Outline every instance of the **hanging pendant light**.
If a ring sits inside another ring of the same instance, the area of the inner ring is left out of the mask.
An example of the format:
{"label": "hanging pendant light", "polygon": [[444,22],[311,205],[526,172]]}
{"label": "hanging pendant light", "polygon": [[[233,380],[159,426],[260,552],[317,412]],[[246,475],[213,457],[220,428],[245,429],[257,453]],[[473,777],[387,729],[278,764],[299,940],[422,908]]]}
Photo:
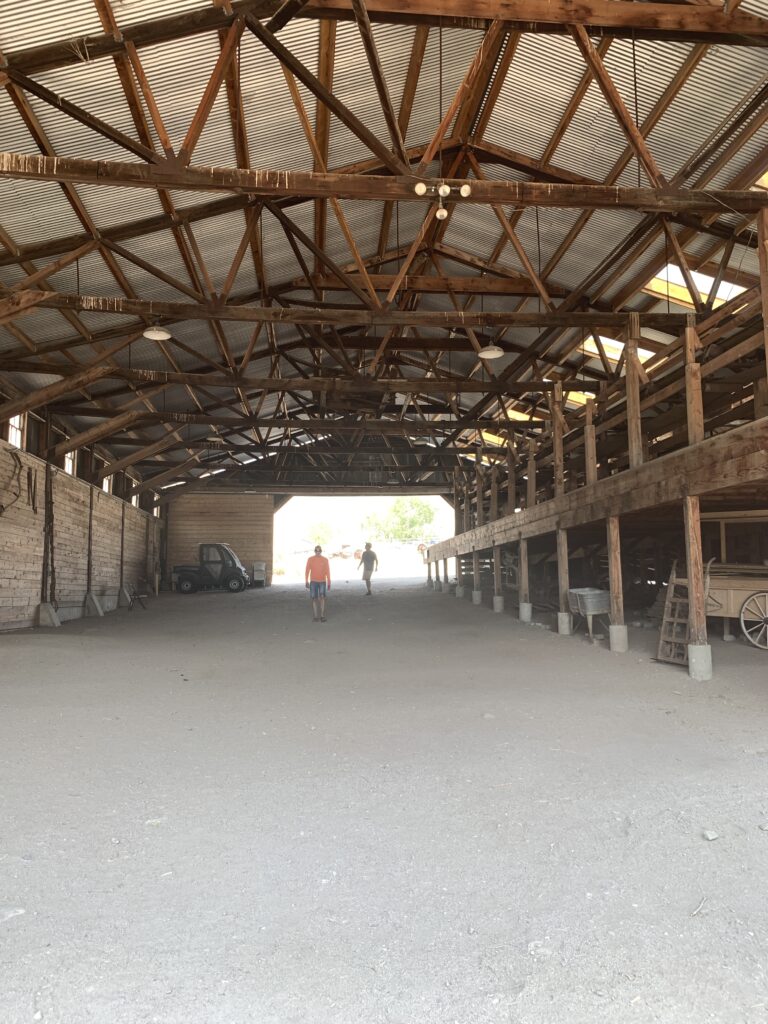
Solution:
{"label": "hanging pendant light", "polygon": [[148,326],[143,332],[142,336],[146,339],[154,341],[167,341],[171,339],[172,335],[166,328],[159,326]]}
{"label": "hanging pendant light", "polygon": [[487,345],[483,346],[479,352],[477,353],[480,358],[485,359],[493,360],[501,357],[505,354],[503,349],[494,343],[488,343]]}

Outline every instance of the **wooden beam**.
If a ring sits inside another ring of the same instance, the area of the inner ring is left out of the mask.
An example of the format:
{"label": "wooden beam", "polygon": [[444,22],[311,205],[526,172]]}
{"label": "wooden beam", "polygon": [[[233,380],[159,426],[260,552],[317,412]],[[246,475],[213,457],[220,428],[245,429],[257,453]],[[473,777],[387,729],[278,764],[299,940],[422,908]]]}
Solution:
{"label": "wooden beam", "polygon": [[599,480],[595,485],[571,490],[561,497],[499,520],[485,527],[442,542],[431,549],[436,557],[453,557],[475,547],[486,549],[497,543],[515,542],[522,537],[534,537],[553,532],[559,527],[568,528],[602,521],[610,515],[623,515],[681,501],[687,494],[700,496],[733,487],[743,488],[755,483],[768,483],[768,417],[708,438],[696,445],[685,447],[630,470]]}
{"label": "wooden beam", "polygon": [[619,125],[645,169],[649,179],[655,186],[661,188],[666,185],[666,180],[648,147],[645,139],[635,123],[618,90],[610,78],[602,58],[591,42],[583,25],[573,25],[572,35],[606,100],[613,111]]}
{"label": "wooden beam", "polygon": [[689,444],[695,444],[703,440],[705,435],[703,402],[702,397],[702,367],[696,360],[696,351],[700,344],[694,323],[692,321],[685,329],[685,383],[687,427]]}
{"label": "wooden beam", "polygon": [[519,542],[518,588],[519,604],[530,604],[529,564],[528,555],[528,539],[522,538]]}
{"label": "wooden beam", "polygon": [[[421,0],[416,4],[403,0],[369,0],[368,7],[372,21],[460,26],[477,29],[498,18],[509,23],[509,28],[530,32],[565,32],[570,24],[580,22],[603,33],[620,37],[681,39],[744,46],[765,44],[765,20],[733,10],[730,14],[722,8],[674,3],[635,3],[628,0],[593,0],[587,5],[566,0],[475,0],[469,11],[464,0]],[[31,73],[79,64],[85,53],[91,61],[124,52],[128,43],[140,48],[225,29],[239,12],[256,11],[259,17],[271,17],[281,8],[281,0],[234,0],[229,13],[230,4],[209,6],[122,26],[118,37],[112,31],[79,37],[77,47],[68,38],[6,54],[9,66]],[[316,0],[297,12],[298,17],[353,20],[351,6],[338,0]]]}
{"label": "wooden beam", "polygon": [[494,596],[502,596],[502,576],[501,571],[502,567],[501,558],[501,548],[498,544],[493,547],[493,568],[494,590]]}
{"label": "wooden beam", "polygon": [[597,482],[597,467],[596,438],[594,422],[594,413],[595,405],[594,400],[590,399],[586,402],[585,415],[584,438],[585,460],[585,483],[588,485]]}
{"label": "wooden beam", "polygon": [[768,377],[768,210],[762,210],[758,213],[757,222],[758,227],[760,288],[762,311],[766,369],[766,373]]}
{"label": "wooden beam", "polygon": [[408,164],[403,138],[391,99],[379,57],[365,0],[350,0],[371,73],[390,136],[394,152],[404,165]]}
{"label": "wooden beam", "polygon": [[137,156],[151,163],[159,162],[163,159],[158,153],[81,108],[60,95],[55,93],[13,68],[0,69],[0,84],[3,74],[20,89],[35,96],[45,103],[61,111],[69,117]]}
{"label": "wooden beam", "polygon": [[[284,171],[254,168],[186,167],[166,161],[154,165],[57,156],[41,156],[0,151],[0,177],[89,183],[105,187],[131,187],[201,191],[229,191],[269,197],[340,198],[412,202],[424,204],[426,200],[414,192],[415,178],[399,162],[391,177],[374,174],[332,171],[326,172]],[[763,190],[686,189],[667,187],[625,187],[600,185],[556,184],[540,182],[447,178],[446,182],[454,191],[469,183],[472,193],[459,201],[449,197],[449,202],[568,208],[609,208],[642,210],[655,213],[695,212],[699,214],[714,214],[726,209],[736,213],[754,214],[768,206],[768,194]]]}
{"label": "wooden beam", "polygon": [[569,610],[569,603],[568,592],[570,583],[569,572],[568,537],[567,530],[557,529],[556,536],[558,579],[559,611],[566,614]]}
{"label": "wooden beam", "polygon": [[[364,326],[378,325],[427,326],[450,328],[514,326],[523,327],[576,327],[592,325],[620,330],[626,329],[630,313],[613,313],[546,312],[536,313],[509,311],[467,313],[461,310],[429,311],[390,309],[289,308],[278,306],[241,306],[211,301],[197,304],[52,292],[42,292],[35,299],[36,304],[46,308],[70,309],[145,317],[156,319],[167,317],[180,320],[215,320],[258,323],[262,322]],[[674,333],[685,325],[686,314],[664,313],[638,314],[642,325]]]}
{"label": "wooden beam", "polygon": [[[440,294],[451,292],[462,294],[515,295],[534,295],[538,293],[529,278],[513,275],[507,277],[483,276],[449,276],[441,277],[418,274],[408,274],[402,280],[402,288],[407,291]],[[295,279],[288,284],[280,287],[275,291],[305,290],[312,285],[322,290],[346,290],[343,280],[330,275],[316,275],[308,281],[301,278]],[[377,291],[388,291],[394,282],[396,275],[386,274],[369,274],[370,282]],[[562,286],[547,285],[550,295],[561,297],[567,295],[567,290]],[[355,280],[359,275],[350,274],[351,279]]]}
{"label": "wooden beam", "polygon": [[381,485],[332,482],[321,484],[270,482],[252,482],[225,488],[218,484],[215,476],[200,482],[177,487],[164,493],[156,504],[171,503],[182,494],[202,491],[226,494],[241,493],[286,494],[292,496],[382,496],[424,496],[450,494],[450,485],[443,481],[421,484],[401,482]]}
{"label": "wooden beam", "polygon": [[179,163],[186,165],[190,164],[191,157],[207,122],[217,95],[223,83],[231,62],[236,53],[244,27],[243,19],[238,16],[232,24],[221,45],[220,52],[213,70],[197,108],[178,155]]}
{"label": "wooden beam", "polygon": [[0,324],[9,322],[38,305],[44,293],[30,289],[25,289],[0,300]]}
{"label": "wooden beam", "polygon": [[255,15],[245,14],[245,23],[254,36],[311,92],[332,111],[353,134],[395,174],[407,173],[408,168],[399,157],[394,156],[374,134],[314,75],[263,25]]}
{"label": "wooden beam", "polygon": [[554,493],[556,497],[565,492],[564,467],[563,438],[565,425],[562,408],[562,384],[558,382],[554,386],[550,401],[553,456],[554,486]]}
{"label": "wooden beam", "polygon": [[644,454],[640,398],[640,377],[638,371],[637,343],[640,334],[639,315],[633,312],[630,316],[629,330],[630,336],[625,343],[625,373],[626,407],[629,463],[631,469],[639,466],[643,461]]}
{"label": "wooden beam", "polygon": [[[54,460],[67,453],[101,440],[117,432],[129,429],[142,421],[155,418],[158,414],[149,414],[142,411],[131,410],[110,418],[105,422],[81,432],[57,444],[49,453],[49,457]],[[101,415],[105,415],[102,410]]]}
{"label": "wooden beam", "polygon": [[527,465],[526,498],[526,509],[533,508],[536,504],[537,483],[536,476],[537,472],[536,457],[536,442],[531,438],[529,441]]}

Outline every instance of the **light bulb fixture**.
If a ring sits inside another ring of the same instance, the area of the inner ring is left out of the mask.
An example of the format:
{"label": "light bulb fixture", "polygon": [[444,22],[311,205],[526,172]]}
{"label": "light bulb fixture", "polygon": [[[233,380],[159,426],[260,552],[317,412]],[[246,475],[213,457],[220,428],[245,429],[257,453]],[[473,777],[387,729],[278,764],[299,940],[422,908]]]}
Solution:
{"label": "light bulb fixture", "polygon": [[491,360],[500,358],[505,354],[503,349],[497,345],[492,343],[490,343],[481,348],[477,355],[482,359],[489,359]]}
{"label": "light bulb fixture", "polygon": [[151,326],[144,329],[142,336],[146,339],[153,341],[167,341],[171,339],[171,333],[166,328],[159,326]]}
{"label": "light bulb fixture", "polygon": [[437,219],[441,221],[446,219],[448,215],[447,209],[440,203],[435,215]]}
{"label": "light bulb fixture", "polygon": [[447,199],[453,193],[463,198],[471,197],[472,191],[470,184],[466,183],[459,186],[453,186],[444,181],[434,184],[429,184],[423,181],[419,181],[414,184],[414,192],[417,196],[422,197],[428,194],[435,195],[442,199]]}

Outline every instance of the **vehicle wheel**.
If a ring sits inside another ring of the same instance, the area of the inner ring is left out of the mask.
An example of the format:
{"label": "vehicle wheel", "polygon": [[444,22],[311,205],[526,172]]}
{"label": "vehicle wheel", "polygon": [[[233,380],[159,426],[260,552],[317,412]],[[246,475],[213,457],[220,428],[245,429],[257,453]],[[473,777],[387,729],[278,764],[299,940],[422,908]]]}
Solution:
{"label": "vehicle wheel", "polygon": [[746,638],[755,646],[764,650],[768,650],[768,592],[756,592],[747,598],[741,608],[740,619],[742,630]]}
{"label": "vehicle wheel", "polygon": [[191,594],[197,590],[197,586],[194,580],[190,577],[182,577],[177,584],[177,590],[183,594]]}
{"label": "vehicle wheel", "polygon": [[226,584],[228,591],[235,593],[243,591],[245,588],[245,583],[241,577],[231,577]]}

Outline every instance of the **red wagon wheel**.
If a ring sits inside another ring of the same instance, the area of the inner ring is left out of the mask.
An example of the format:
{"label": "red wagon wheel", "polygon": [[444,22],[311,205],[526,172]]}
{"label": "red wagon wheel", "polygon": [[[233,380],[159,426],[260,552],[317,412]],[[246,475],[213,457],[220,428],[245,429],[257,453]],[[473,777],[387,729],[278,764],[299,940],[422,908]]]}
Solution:
{"label": "red wagon wheel", "polygon": [[756,592],[747,598],[743,603],[740,614],[740,623],[745,636],[754,646],[768,651],[768,592]]}

